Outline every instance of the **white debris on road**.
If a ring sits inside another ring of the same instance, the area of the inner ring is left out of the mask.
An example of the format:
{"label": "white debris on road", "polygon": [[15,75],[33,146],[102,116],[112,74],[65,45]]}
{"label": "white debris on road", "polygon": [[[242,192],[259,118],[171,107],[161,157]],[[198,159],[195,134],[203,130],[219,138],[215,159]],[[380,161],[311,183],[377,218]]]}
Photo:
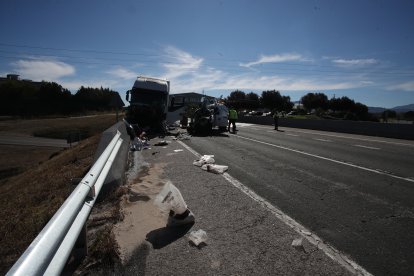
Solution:
{"label": "white debris on road", "polygon": [[196,246],[198,246],[202,244],[203,243],[205,244],[207,240],[207,234],[204,230],[200,229],[196,231],[193,231],[189,234],[188,239]]}

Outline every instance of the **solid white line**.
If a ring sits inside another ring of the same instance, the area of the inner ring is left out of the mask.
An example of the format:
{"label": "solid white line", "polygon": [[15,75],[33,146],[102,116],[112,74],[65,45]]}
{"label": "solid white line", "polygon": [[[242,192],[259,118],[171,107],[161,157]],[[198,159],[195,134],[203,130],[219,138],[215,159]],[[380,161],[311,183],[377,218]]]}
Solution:
{"label": "solid white line", "polygon": [[354,145],[352,146],[358,147],[370,149],[376,150],[380,150],[380,148],[367,146],[361,145]]}
{"label": "solid white line", "polygon": [[379,170],[373,169],[368,168],[353,164],[333,159],[325,157],[315,154],[313,154],[298,150],[282,146],[269,143],[250,138],[239,135],[234,135],[234,137],[237,137],[243,139],[252,141],[258,143],[274,147],[290,151],[309,156],[317,158],[336,163],[352,167],[371,172],[395,178],[401,180],[409,181],[414,183],[413,179],[403,177],[391,174]]}
{"label": "solid white line", "polygon": [[332,142],[332,141],[327,139],[313,138],[313,140],[315,140],[325,142]]}
{"label": "solid white line", "polygon": [[[227,173],[221,174],[227,181],[258,203],[263,207],[268,210],[280,220],[310,242],[327,255],[327,256],[341,265],[353,274],[358,274],[368,276],[372,275],[362,267],[335,248],[326,243],[318,236],[310,231],[305,227],[286,214],[278,208],[260,196],[236,179]],[[181,141],[178,141],[181,145],[194,154],[198,159],[201,155]]]}

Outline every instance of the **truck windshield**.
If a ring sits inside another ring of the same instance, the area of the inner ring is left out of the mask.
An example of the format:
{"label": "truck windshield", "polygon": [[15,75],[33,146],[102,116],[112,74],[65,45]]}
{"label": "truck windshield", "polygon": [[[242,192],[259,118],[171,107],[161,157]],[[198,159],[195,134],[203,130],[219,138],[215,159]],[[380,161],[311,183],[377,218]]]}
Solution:
{"label": "truck windshield", "polygon": [[133,104],[155,106],[153,105],[161,106],[165,106],[167,101],[167,94],[164,92],[156,91],[152,90],[138,89],[133,89],[131,95],[131,103]]}

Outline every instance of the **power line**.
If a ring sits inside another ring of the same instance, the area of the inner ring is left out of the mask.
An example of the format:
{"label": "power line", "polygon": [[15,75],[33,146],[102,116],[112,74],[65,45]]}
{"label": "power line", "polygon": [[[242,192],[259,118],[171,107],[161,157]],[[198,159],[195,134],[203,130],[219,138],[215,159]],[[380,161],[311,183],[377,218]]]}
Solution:
{"label": "power line", "polygon": [[[355,75],[360,76],[361,74],[370,75],[375,75],[389,78],[392,77],[396,78],[398,75],[403,76],[407,74],[412,75],[411,73],[404,73],[382,72],[346,72],[327,70],[315,70],[313,69],[309,70],[290,68],[275,68],[273,69],[269,68],[266,70],[260,70],[260,72],[267,73],[271,73],[281,75],[296,75],[319,76],[336,77],[351,76]],[[99,65],[120,66],[120,63],[91,62],[89,61],[78,61],[72,59],[70,63],[78,64],[93,65]],[[48,55],[43,55],[38,57],[28,56],[6,56],[0,55],[0,59],[20,59],[22,58],[34,60],[39,60],[39,57],[44,57]],[[245,72],[247,69],[237,66],[230,66],[221,66],[221,68],[235,70],[239,72],[241,71]],[[80,57],[60,56],[52,55],[48,57],[61,58],[76,58],[87,59],[89,58]],[[185,73],[200,73],[199,69],[187,69]],[[148,68],[159,69],[159,66],[149,65],[144,65],[141,67]],[[166,64],[176,65],[176,63],[168,62],[163,62],[164,66]],[[144,62],[141,60],[137,61],[125,60],[126,61],[134,63],[135,62]],[[281,70],[284,72],[277,72]],[[26,55],[32,55],[31,53]],[[210,66],[208,63],[206,66]],[[116,59],[110,59],[113,60],[118,60]]]}
{"label": "power line", "polygon": [[[35,49],[48,50],[60,51],[81,52],[90,53],[105,54],[124,55],[137,56],[150,57],[161,58],[159,57],[174,59],[178,59],[178,58],[170,55],[162,54],[154,54],[140,53],[136,52],[136,53],[117,51],[104,51],[85,49],[75,49],[65,48],[49,47],[35,46],[14,44],[0,43],[0,46],[23,48]],[[282,64],[281,65],[293,66],[310,67],[333,68],[338,69],[338,66],[332,65],[313,64],[299,63],[279,62],[277,63],[262,63],[257,65],[261,66],[276,65]],[[250,60],[242,60],[244,59],[239,60],[222,58],[217,58],[207,57],[209,60],[227,62],[248,63],[253,61]],[[410,74],[414,74],[411,71]],[[256,66],[252,68],[257,68]],[[399,71],[394,69],[394,71]],[[406,73],[402,71],[401,72]]]}

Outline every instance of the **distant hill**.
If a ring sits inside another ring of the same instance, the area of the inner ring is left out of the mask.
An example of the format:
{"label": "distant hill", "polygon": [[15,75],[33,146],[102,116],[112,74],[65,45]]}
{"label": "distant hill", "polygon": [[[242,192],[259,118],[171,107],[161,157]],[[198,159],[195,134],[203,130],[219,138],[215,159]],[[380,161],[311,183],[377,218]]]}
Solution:
{"label": "distant hill", "polygon": [[[402,113],[410,111],[414,111],[414,104],[408,104],[410,105],[399,106],[391,108],[390,109],[395,111],[398,113]],[[368,111],[371,113],[381,113],[386,110],[387,110],[387,108],[379,107],[368,107]]]}
{"label": "distant hill", "polygon": [[368,107],[368,112],[371,113],[381,113],[386,110],[386,108],[378,107]]}
{"label": "distant hill", "polygon": [[414,104],[408,104],[410,105],[399,106],[392,108],[394,111],[399,112],[403,112],[414,111]]}

